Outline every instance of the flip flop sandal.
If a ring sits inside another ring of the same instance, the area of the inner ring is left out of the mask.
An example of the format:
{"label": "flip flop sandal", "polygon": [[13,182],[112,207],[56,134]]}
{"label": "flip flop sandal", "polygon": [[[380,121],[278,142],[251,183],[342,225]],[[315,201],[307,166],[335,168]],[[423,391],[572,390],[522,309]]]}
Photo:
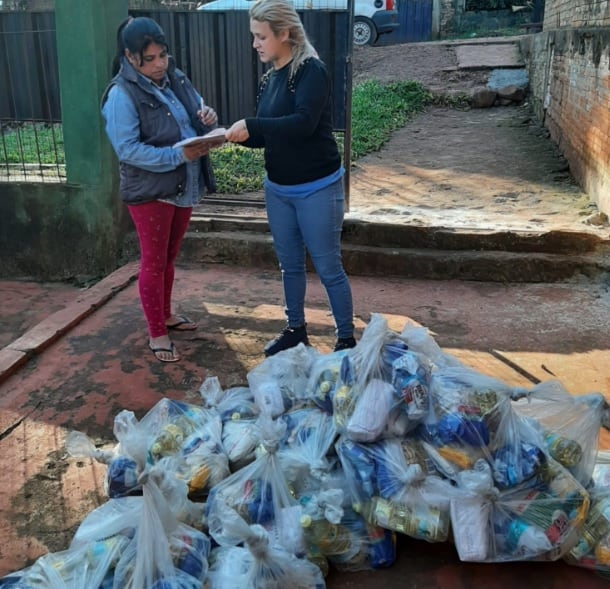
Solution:
{"label": "flip flop sandal", "polygon": [[[180,357],[176,355],[176,349],[174,344],[172,343],[170,348],[158,347],[154,347],[149,344],[149,348],[153,353],[156,359],[161,362],[170,363],[176,362],[180,360]],[[172,359],[166,359],[159,355],[159,354],[163,353],[168,353],[172,354]]]}
{"label": "flip flop sandal", "polygon": [[183,331],[192,331],[197,329],[198,325],[184,315],[177,315],[178,321],[175,323],[166,325],[168,330]]}

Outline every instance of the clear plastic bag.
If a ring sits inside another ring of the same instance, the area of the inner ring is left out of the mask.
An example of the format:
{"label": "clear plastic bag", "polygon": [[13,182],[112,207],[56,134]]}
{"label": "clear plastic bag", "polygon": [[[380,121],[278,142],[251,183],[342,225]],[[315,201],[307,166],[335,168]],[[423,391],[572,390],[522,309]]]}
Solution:
{"label": "clear plastic bag", "polygon": [[578,540],[585,516],[589,508],[589,497],[585,490],[571,474],[560,465],[551,459],[545,464],[542,472],[526,484],[500,491],[494,484],[491,468],[485,460],[478,461],[472,470],[461,471],[458,476],[458,485],[463,494],[454,496],[451,501],[451,521],[455,544],[461,561],[494,562],[535,560],[557,560],[566,554]]}
{"label": "clear plastic bag", "polygon": [[109,497],[114,498],[126,496],[142,491],[137,482],[140,473],[149,465],[155,464],[167,457],[177,456],[181,459],[173,462],[176,476],[187,481],[189,488],[189,497],[194,500],[202,500],[211,486],[229,474],[228,458],[224,452],[221,438],[222,424],[217,413],[198,406],[163,398],[138,422],[131,411],[121,411],[115,419],[114,430],[119,442],[114,458],[108,463],[107,488]]}
{"label": "clear plastic bag", "polygon": [[519,415],[530,420],[530,424],[540,435],[545,448],[552,457],[569,470],[585,486],[589,484],[596,461],[600,430],[606,406],[605,398],[599,393],[577,396],[572,396],[559,381],[553,380],[538,384],[523,398],[513,403],[513,409]]}
{"label": "clear plastic bag", "polygon": [[388,439],[372,444],[356,444],[341,438],[337,444],[337,450],[346,475],[346,480],[355,508],[369,523],[413,537],[431,542],[443,542],[447,540],[449,532],[449,502],[452,492],[452,486],[446,481],[437,476],[427,474],[417,462],[410,464],[406,461],[401,442],[397,439]]}
{"label": "clear plastic bag", "polygon": [[391,385],[393,363],[406,351],[407,347],[398,334],[388,329],[387,322],[380,314],[372,314],[371,319],[364,331],[361,340],[351,352],[343,357],[336,389],[333,399],[333,413],[339,432],[343,433],[349,430],[349,435],[360,441],[371,441],[378,438],[387,426],[392,400],[393,389]]}
{"label": "clear plastic bag", "polygon": [[[260,415],[258,423],[261,433],[261,442],[262,450],[259,456],[251,463],[238,470],[211,489],[206,506],[206,516],[226,505],[235,509],[248,525],[257,523],[269,527],[274,525],[281,529],[288,529],[292,521],[291,508],[298,507],[298,503],[291,493],[283,473],[277,453],[280,441],[284,437],[286,425],[281,421],[275,421],[266,415]],[[299,543],[300,538],[294,541]],[[282,521],[285,516],[287,521]]]}
{"label": "clear plastic bag", "polygon": [[176,461],[168,463],[175,466],[175,476],[186,481],[189,487],[189,498],[198,501],[203,500],[211,487],[229,474],[228,458],[222,443],[222,425],[218,412],[198,406],[165,398],[161,400],[138,422],[129,411],[121,411],[115,419],[114,431],[119,443],[119,455],[109,466],[108,474],[110,497],[124,496],[140,488],[134,482],[147,466],[156,464],[167,457],[177,457]]}
{"label": "clear plastic bag", "polygon": [[0,587],[15,589],[56,589],[111,588],[114,576],[114,571],[122,552],[129,543],[129,537],[119,535],[100,540],[94,540],[77,548],[72,548],[60,552],[43,555],[30,567],[0,579]]}
{"label": "clear plastic bag", "polygon": [[300,497],[300,502],[303,507],[303,515],[302,522],[307,550],[307,558],[319,566],[324,573],[331,567],[341,572],[355,572],[388,567],[392,565],[396,558],[396,536],[394,532],[369,523],[352,508],[352,496],[343,490],[348,488],[345,473],[342,469],[336,468],[325,481],[325,487],[310,495]]}
{"label": "clear plastic bag", "polygon": [[578,542],[565,557],[565,561],[570,564],[594,570],[605,578],[610,580],[610,452],[601,450],[598,454],[592,476],[592,480],[588,490],[590,494],[591,505],[583,526]]}
{"label": "clear plastic bag", "polygon": [[279,418],[289,422],[288,435],[278,452],[279,460],[288,483],[294,492],[299,495],[310,489],[319,487],[333,467],[337,459],[328,454],[334,451],[334,444],[337,434],[335,423],[331,416],[317,408],[300,409],[292,414],[288,413]]}
{"label": "clear plastic bag", "polygon": [[223,423],[230,420],[249,419],[255,418],[259,414],[259,409],[254,400],[253,395],[249,387],[244,386],[231,388],[223,391],[217,377],[209,377],[201,384],[200,391],[205,407],[214,409],[218,412]]}
{"label": "clear plastic bag", "polygon": [[307,386],[312,366],[319,353],[314,348],[299,344],[299,345],[267,358],[253,369],[248,372],[247,377],[250,389],[261,412],[266,413],[272,417],[276,417],[288,410],[312,403],[309,397]]}
{"label": "clear plastic bag", "polygon": [[181,521],[187,490],[185,484],[166,472],[164,466],[167,459],[140,475],[140,484],[143,490],[142,496],[112,499],[89,513],[78,528],[72,540],[68,553],[80,556],[79,567],[89,567],[91,553],[110,563],[103,584],[82,583],[73,587],[99,587],[119,589],[148,589],[161,586],[170,589],[200,588],[207,574],[210,543],[205,534]]}
{"label": "clear plastic bag", "polygon": [[76,546],[95,537],[105,538],[107,533],[112,532],[129,540],[122,550],[114,572],[112,587],[116,589],[149,589],[157,586],[172,589],[195,589],[201,586],[207,574],[210,543],[204,533],[179,521],[176,509],[185,501],[186,489],[164,474],[161,467],[157,466],[141,475],[140,480],[143,491],[142,497],[132,497],[114,500],[113,504],[102,506],[88,516],[75,535],[72,545]]}
{"label": "clear plastic bag", "polygon": [[484,458],[493,469],[494,479],[501,487],[515,486],[536,475],[545,458],[537,437],[512,411],[511,398],[514,389],[496,379],[486,376],[466,367],[448,367],[433,372],[430,386],[431,398],[430,413],[414,432],[421,440],[428,456],[444,476],[455,480],[456,472],[472,469],[477,460]]}
{"label": "clear plastic bag", "polygon": [[[213,556],[210,577],[211,584],[216,589],[237,589],[237,587],[249,587],[255,589],[284,589],[289,586],[298,589],[324,589],[325,585],[323,577],[319,568],[305,559],[300,559],[280,545],[272,542],[272,538],[264,527],[258,524],[249,525],[235,510],[225,504],[217,502],[211,511],[208,519],[210,534],[221,547],[222,553],[217,557]],[[244,543],[245,548],[241,548],[237,545]],[[229,561],[231,566],[226,566]]]}

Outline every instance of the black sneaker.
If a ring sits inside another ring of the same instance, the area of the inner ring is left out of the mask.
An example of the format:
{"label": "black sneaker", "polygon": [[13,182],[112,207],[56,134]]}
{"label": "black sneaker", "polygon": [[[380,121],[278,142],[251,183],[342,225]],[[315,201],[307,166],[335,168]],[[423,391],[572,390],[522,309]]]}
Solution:
{"label": "black sneaker", "polygon": [[334,349],[335,352],[343,350],[350,349],[355,347],[357,342],[352,336],[347,338],[339,338],[336,343]]}
{"label": "black sneaker", "polygon": [[294,347],[301,343],[309,346],[309,342],[306,330],[306,325],[294,328],[287,327],[273,340],[269,342],[264,349],[264,354],[268,357],[276,354],[281,351]]}

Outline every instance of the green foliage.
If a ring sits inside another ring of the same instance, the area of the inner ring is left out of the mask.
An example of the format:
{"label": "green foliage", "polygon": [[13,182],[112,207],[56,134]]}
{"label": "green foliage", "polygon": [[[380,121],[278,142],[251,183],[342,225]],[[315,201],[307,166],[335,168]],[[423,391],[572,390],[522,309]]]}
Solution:
{"label": "green foliage", "polygon": [[421,83],[410,81],[404,81],[382,84],[377,81],[369,80],[359,85],[354,89],[352,99],[352,143],[351,156],[353,161],[371,152],[376,151],[389,139],[391,132],[401,127],[428,104],[431,100],[432,96]]}
{"label": "green foliage", "polygon": [[64,152],[63,133],[61,124],[36,123],[22,123],[2,128],[0,135],[0,164],[48,164],[55,165],[64,163]]}
{"label": "green foliage", "polygon": [[237,194],[262,190],[263,172],[263,153],[261,149],[251,149],[228,143],[223,146],[210,152],[210,156],[217,184],[217,193]]}
{"label": "green foliage", "polygon": [[461,94],[449,95],[434,95],[431,99],[431,105],[437,106],[453,108],[457,110],[465,110],[470,108],[471,104],[471,99],[468,94],[460,93]]}

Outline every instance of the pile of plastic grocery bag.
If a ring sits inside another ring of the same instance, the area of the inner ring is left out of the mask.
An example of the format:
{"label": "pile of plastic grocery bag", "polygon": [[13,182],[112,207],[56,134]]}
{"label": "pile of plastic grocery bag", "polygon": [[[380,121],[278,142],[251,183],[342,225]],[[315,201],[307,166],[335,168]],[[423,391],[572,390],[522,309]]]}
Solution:
{"label": "pile of plastic grocery bag", "polygon": [[70,432],[66,444],[71,456],[86,456],[107,464],[105,487],[109,500],[84,518],[67,550],[43,556],[30,567],[0,579],[0,587],[19,589],[57,588],[152,589],[323,588],[329,569],[354,572],[391,566],[396,558],[396,534],[430,542],[453,541],[460,560],[476,562],[555,560],[610,572],[610,459],[597,450],[600,427],[606,423],[607,407],[602,394],[571,396],[557,380],[519,389],[477,372],[442,351],[426,328],[408,324],[401,334],[390,330],[383,316],[374,314],[356,348],[324,355],[302,344],[264,360],[247,374],[247,385],[223,390],[215,377],[201,384],[201,404],[162,399],[140,421],[127,409],[114,417],[115,448],[100,452],[84,433]]}

